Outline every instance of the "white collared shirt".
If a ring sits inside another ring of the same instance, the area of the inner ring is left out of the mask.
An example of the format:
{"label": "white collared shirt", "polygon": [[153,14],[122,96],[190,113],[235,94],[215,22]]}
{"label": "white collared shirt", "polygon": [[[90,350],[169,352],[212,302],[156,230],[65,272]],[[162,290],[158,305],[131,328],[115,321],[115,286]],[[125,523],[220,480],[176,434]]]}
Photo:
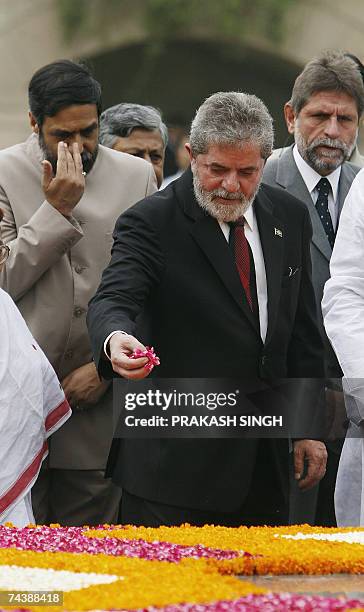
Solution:
{"label": "white collared shirt", "polygon": [[[245,211],[244,217],[246,221],[244,228],[246,237],[249,243],[252,252],[254,263],[256,280],[256,284],[259,312],[260,332],[263,343],[266,337],[268,322],[268,311],[267,302],[268,300],[266,274],[264,259],[259,232],[253,204]],[[218,222],[227,241],[229,241],[230,227],[226,222]]]}
{"label": "white collared shirt", "polygon": [[[298,150],[297,145],[295,145],[293,149],[293,155],[298,169],[302,177],[311,196],[313,202],[315,205],[318,197],[318,190],[316,186],[319,180],[324,177],[320,175],[303,159]],[[338,188],[341,171],[341,164],[337,169],[325,177],[329,181],[331,188],[328,198],[328,206],[333,225],[334,230],[336,230],[338,219]]]}

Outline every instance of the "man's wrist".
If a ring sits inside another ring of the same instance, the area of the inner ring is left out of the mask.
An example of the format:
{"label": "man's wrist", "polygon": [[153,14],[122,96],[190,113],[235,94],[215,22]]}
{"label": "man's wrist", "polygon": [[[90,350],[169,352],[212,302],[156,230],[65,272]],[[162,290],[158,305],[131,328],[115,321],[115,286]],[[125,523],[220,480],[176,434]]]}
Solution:
{"label": "man's wrist", "polygon": [[109,361],[111,360],[110,352],[109,349],[109,344],[111,337],[117,333],[120,333],[124,335],[127,335],[127,333],[121,330],[115,330],[108,335],[104,342],[104,347],[103,345],[104,350],[104,354]]}

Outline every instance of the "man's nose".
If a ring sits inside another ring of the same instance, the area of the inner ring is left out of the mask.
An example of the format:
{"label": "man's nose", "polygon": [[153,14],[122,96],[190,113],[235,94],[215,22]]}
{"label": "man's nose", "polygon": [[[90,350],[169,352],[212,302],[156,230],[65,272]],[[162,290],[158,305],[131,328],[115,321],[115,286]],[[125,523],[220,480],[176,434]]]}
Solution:
{"label": "man's nose", "polygon": [[337,138],[340,134],[340,125],[336,116],[331,116],[326,123],[325,128],[325,132],[327,136],[333,139]]}
{"label": "man's nose", "polygon": [[84,149],[84,144],[82,136],[78,134],[76,134],[72,139],[72,141],[68,144],[73,145],[73,143],[77,143],[78,145],[79,151],[81,155]]}
{"label": "man's nose", "polygon": [[145,151],[143,154],[143,159],[149,162],[149,163],[153,163],[152,162],[150,155],[148,151]]}
{"label": "man's nose", "polygon": [[239,191],[240,186],[238,177],[236,172],[229,172],[224,175],[221,186],[227,191],[231,192],[235,192]]}

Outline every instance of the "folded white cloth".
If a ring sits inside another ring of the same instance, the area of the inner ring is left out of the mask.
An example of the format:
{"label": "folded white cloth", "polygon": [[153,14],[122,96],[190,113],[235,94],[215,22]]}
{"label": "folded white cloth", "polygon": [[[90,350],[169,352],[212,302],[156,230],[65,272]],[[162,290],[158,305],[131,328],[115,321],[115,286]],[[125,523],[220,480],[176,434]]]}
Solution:
{"label": "folded white cloth", "polygon": [[364,526],[364,484],[363,480],[364,450],[364,441],[363,437],[350,437],[358,435],[358,429],[355,425],[351,423],[342,450],[337,476],[335,492],[335,512],[338,526]]}
{"label": "folded white cloth", "polygon": [[3,524],[7,523],[11,523],[15,526],[19,528],[25,527],[30,524],[34,524],[35,520],[32,507],[31,496],[31,491],[29,491],[23,498],[14,505],[9,508],[5,513],[1,522]]}
{"label": "folded white cloth", "polygon": [[24,320],[9,295],[0,289],[0,524],[9,519],[10,514],[23,499],[26,513],[29,509],[29,498],[25,499],[37,477],[43,460],[48,454],[47,438],[65,422],[72,413],[55,373],[43,352],[32,336]]}

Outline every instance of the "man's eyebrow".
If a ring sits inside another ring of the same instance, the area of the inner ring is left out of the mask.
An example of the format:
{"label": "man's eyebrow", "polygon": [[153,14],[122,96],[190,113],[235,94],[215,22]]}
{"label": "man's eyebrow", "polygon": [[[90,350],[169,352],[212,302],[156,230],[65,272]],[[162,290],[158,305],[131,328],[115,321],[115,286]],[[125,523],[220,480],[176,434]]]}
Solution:
{"label": "man's eyebrow", "polygon": [[124,151],[124,152],[128,152],[132,151],[136,153],[144,152],[146,148],[134,146],[127,147],[127,144]]}
{"label": "man's eyebrow", "polygon": [[209,164],[211,168],[212,167],[213,167],[221,169],[226,169],[226,166],[223,165],[217,162],[212,162]]}
{"label": "man's eyebrow", "polygon": [[258,164],[255,165],[245,166],[238,169],[240,172],[253,171],[260,167],[259,166]]}
{"label": "man's eyebrow", "polygon": [[51,129],[51,134],[55,136],[61,136],[63,137],[68,136],[68,137],[72,136],[76,133],[80,132],[81,133],[91,131],[97,128],[98,124],[95,120],[94,122],[83,128],[79,130],[75,131],[69,131],[65,129],[60,128],[56,128],[52,130]]}
{"label": "man's eyebrow", "polygon": [[[249,166],[245,166],[237,169],[239,173],[240,172],[251,172],[257,170],[258,166],[259,165],[251,165]],[[221,164],[216,162],[213,162],[208,165],[212,168],[224,170],[228,169],[226,168],[228,167]]]}
{"label": "man's eyebrow", "polygon": [[[324,108],[320,107],[322,108],[312,109],[310,112],[311,115],[317,115],[330,116],[335,113],[330,109]],[[338,116],[354,117],[355,115],[356,114],[352,111],[348,110],[340,110],[335,114]]]}
{"label": "man's eyebrow", "polygon": [[57,129],[51,130],[51,134],[55,136],[71,136],[75,133],[69,131],[56,128]]}
{"label": "man's eyebrow", "polygon": [[84,128],[81,129],[80,132],[86,132],[91,131],[97,128],[98,124],[95,120],[94,122]]}
{"label": "man's eyebrow", "polygon": [[316,109],[311,111],[311,114],[316,115],[326,115],[328,116],[332,114],[332,112],[327,111],[329,110],[320,109]]}

